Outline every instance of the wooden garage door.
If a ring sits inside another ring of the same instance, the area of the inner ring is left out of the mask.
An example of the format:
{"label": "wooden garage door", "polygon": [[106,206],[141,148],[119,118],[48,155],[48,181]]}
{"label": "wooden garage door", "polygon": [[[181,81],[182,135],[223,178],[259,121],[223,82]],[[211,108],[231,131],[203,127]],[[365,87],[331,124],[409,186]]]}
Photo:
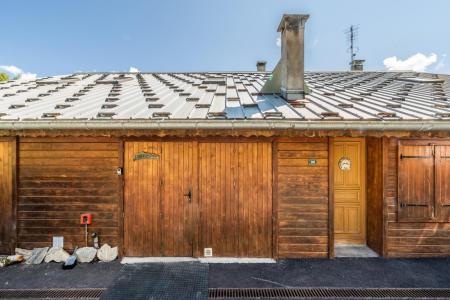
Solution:
{"label": "wooden garage door", "polygon": [[199,143],[199,194],[200,216],[200,237],[199,247],[201,252],[206,248],[212,248],[213,256],[260,257],[272,257],[272,152],[270,143],[228,143],[220,142],[218,143]]}
{"label": "wooden garage door", "polygon": [[125,186],[124,209],[125,216],[124,227],[124,248],[126,256],[192,256],[194,235],[193,210],[196,192],[195,178],[196,149],[193,143],[187,142],[130,142],[125,144]]}

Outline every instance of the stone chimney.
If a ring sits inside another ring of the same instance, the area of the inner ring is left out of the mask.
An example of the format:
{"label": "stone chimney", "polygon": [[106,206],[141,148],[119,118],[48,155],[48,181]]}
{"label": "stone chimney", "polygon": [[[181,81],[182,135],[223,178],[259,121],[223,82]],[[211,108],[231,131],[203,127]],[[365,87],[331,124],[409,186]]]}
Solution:
{"label": "stone chimney", "polygon": [[257,66],[257,71],[260,72],[266,72],[266,66],[267,62],[265,61],[257,61],[256,68]]}
{"label": "stone chimney", "polygon": [[351,71],[363,71],[364,67],[364,64],[365,60],[353,60],[351,64]]}
{"label": "stone chimney", "polygon": [[309,17],[309,15],[292,14],[285,14],[282,19],[278,28],[278,32],[281,32],[281,93],[284,98],[289,101],[294,100],[304,99],[305,94],[304,81],[304,32],[305,24]]}

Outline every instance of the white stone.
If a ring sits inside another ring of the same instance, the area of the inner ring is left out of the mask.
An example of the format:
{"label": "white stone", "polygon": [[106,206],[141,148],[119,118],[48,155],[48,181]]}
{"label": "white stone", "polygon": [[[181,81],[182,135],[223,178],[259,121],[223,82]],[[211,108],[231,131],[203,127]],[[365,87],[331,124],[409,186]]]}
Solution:
{"label": "white stone", "polygon": [[84,248],[77,249],[76,253],[77,259],[78,262],[83,263],[89,263],[93,261],[97,253],[97,251],[95,248],[91,247],[82,247]]}
{"label": "white stone", "polygon": [[29,259],[30,258],[32,254],[32,250],[23,249],[19,248],[16,248],[15,250],[15,254],[18,255],[22,255],[24,257],[25,261]]}
{"label": "white stone", "polygon": [[52,247],[48,251],[44,261],[47,263],[51,262],[53,261],[58,263],[66,261],[70,255],[64,250],[61,248],[56,247]]}
{"label": "white stone", "polygon": [[44,259],[45,258],[49,248],[47,247],[43,247],[45,248],[36,248],[32,250],[32,254],[30,258],[26,260],[25,264],[41,264]]}
{"label": "white stone", "polygon": [[118,257],[118,247],[111,248],[108,244],[104,244],[98,251],[97,253],[97,257],[98,257],[100,261],[106,262],[110,262],[114,260]]}

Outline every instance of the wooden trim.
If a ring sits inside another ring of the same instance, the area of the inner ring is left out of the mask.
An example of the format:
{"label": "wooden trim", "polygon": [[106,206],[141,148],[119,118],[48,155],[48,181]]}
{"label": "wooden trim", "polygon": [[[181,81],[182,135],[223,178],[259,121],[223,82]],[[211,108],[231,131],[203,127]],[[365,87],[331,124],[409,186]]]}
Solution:
{"label": "wooden trim", "polygon": [[277,157],[278,153],[278,142],[274,141],[272,144],[272,183],[273,181],[272,190],[272,209],[273,213],[272,218],[272,254],[273,258],[278,258],[278,234],[279,230],[278,217],[278,199],[277,194],[278,196],[278,161]]}
{"label": "wooden trim", "polygon": [[119,185],[119,221],[119,236],[120,252],[120,256],[124,256],[125,252],[124,245],[124,215],[125,217],[124,210],[124,186],[125,182],[124,169],[124,142],[120,140],[119,145],[119,168],[122,168],[122,175],[118,176],[117,184]]}
{"label": "wooden trim", "polygon": [[34,138],[38,137],[47,138],[59,138],[63,137],[84,138],[92,138],[96,139],[96,137],[122,138],[126,137],[139,138],[166,137],[176,137],[180,138],[189,137],[221,137],[225,136],[232,137],[284,137],[289,138],[317,137],[321,138],[349,136],[347,137],[360,137],[369,136],[376,137],[427,138],[450,138],[450,132],[442,130],[430,131],[385,131],[369,130],[365,131],[357,130],[309,130],[287,129],[264,130],[246,129],[146,129],[139,130],[137,129],[101,129],[94,129],[90,130],[84,129],[79,129],[65,130],[31,129],[29,130],[0,130],[0,136],[7,137],[27,137]]}
{"label": "wooden trim", "polygon": [[200,196],[199,198],[200,190],[200,176],[199,178],[200,170],[200,154],[198,142],[194,140],[193,145],[193,157],[195,160],[195,166],[193,167],[194,177],[192,184],[193,184],[192,188],[193,192],[192,209],[193,209],[192,214],[192,225],[193,234],[192,241],[193,245],[192,247],[193,253],[193,257],[199,257],[203,256],[200,249],[200,233],[201,228],[200,217]]}
{"label": "wooden trim", "polygon": [[191,142],[206,143],[211,142],[209,143],[221,142],[236,143],[259,142],[273,142],[275,138],[271,137],[259,137],[251,136],[253,137],[229,136],[218,137],[186,136],[182,137],[172,136],[163,137],[153,136],[147,137],[127,137],[123,138],[124,141],[129,142],[174,142],[172,141],[179,142]]}
{"label": "wooden trim", "polygon": [[389,140],[387,137],[383,137],[382,142],[382,177],[383,211],[383,224],[382,247],[382,256],[387,258],[388,254],[387,244],[388,228],[388,207],[386,191],[385,187],[386,187],[388,181],[389,159]]}
{"label": "wooden trim", "polygon": [[78,142],[82,143],[84,142],[89,143],[116,142],[120,141],[120,139],[113,137],[109,137],[100,136],[96,137],[20,137],[20,142],[32,143],[55,142]]}
{"label": "wooden trim", "polygon": [[12,136],[10,137],[0,137],[0,141],[6,142],[7,141],[16,141],[17,137],[16,139],[16,136]]}
{"label": "wooden trim", "polygon": [[11,253],[15,253],[15,249],[17,244],[17,214],[18,204],[17,206],[18,201],[17,184],[18,170],[17,166],[18,148],[17,138],[14,137],[10,143],[11,147],[11,151],[12,171],[12,214],[12,226],[11,228],[13,232],[12,237],[10,249]]}
{"label": "wooden trim", "polygon": [[328,246],[329,258],[335,258],[334,247],[334,140],[336,140],[332,137],[328,138],[329,156],[329,163],[328,161],[329,170],[328,183],[329,191],[328,195],[329,199],[328,204],[329,202],[328,217]]}
{"label": "wooden trim", "polygon": [[398,145],[409,146],[409,145],[413,146],[417,146],[419,145],[423,146],[440,145],[445,146],[443,145],[449,146],[450,144],[450,140],[448,139],[409,139],[403,138],[398,140]]}

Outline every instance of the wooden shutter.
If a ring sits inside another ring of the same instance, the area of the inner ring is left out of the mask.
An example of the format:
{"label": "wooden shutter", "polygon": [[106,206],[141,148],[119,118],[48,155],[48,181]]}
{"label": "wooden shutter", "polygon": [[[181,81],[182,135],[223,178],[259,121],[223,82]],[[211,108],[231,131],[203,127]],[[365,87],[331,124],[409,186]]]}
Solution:
{"label": "wooden shutter", "polygon": [[436,166],[435,164],[436,175],[435,179],[436,185],[435,193],[436,199],[435,206],[436,204],[436,214],[439,221],[446,222],[450,222],[450,146],[436,146],[435,151],[436,151],[435,156]]}
{"label": "wooden shutter", "polygon": [[433,146],[423,145],[400,145],[399,150],[398,207],[398,219],[400,222],[417,221],[429,221],[433,218],[434,202],[434,167]]}

